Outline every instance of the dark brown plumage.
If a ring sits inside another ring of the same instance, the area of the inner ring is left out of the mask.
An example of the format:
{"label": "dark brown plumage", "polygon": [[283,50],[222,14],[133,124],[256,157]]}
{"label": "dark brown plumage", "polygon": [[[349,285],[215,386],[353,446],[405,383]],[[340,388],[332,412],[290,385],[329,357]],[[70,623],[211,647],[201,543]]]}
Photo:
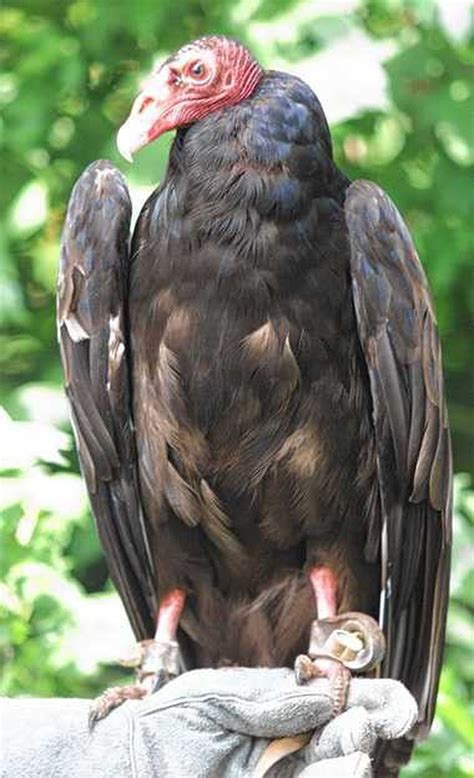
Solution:
{"label": "dark brown plumage", "polygon": [[95,162],[84,173],[72,193],[63,240],[58,309],[60,342],[79,455],[109,567],[138,639],[152,636],[158,600],[173,587],[185,589],[188,598],[180,624],[180,642],[187,666],[239,662],[245,664],[289,664],[306,646],[315,606],[304,572],[320,563],[333,569],[338,580],[338,610],[360,610],[379,618],[379,602],[389,646],[382,674],[403,680],[420,705],[419,733],[425,734],[433,715],[441,662],[448,590],[451,500],[451,455],[444,400],[439,342],[426,279],[406,227],[387,195],[367,180],[350,183],[333,163],[329,131],[317,98],[304,83],[286,74],[267,72],[247,100],[218,110],[176,134],[164,183],[145,203],[128,250],[130,203],[122,175],[108,162]]}

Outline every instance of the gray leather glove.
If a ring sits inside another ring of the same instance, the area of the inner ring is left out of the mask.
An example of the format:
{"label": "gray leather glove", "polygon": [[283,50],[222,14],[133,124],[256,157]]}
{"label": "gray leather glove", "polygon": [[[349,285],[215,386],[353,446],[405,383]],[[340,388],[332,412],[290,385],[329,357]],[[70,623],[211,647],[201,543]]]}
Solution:
{"label": "gray leather glove", "polygon": [[285,669],[233,669],[197,670],[184,674],[144,701],[128,701],[89,731],[87,721],[89,701],[74,699],[7,699],[2,701],[2,776],[29,778],[95,778],[137,778],[253,778],[261,767],[272,741],[316,730],[311,742],[297,753],[282,759],[266,774],[307,777],[349,776],[360,778],[370,775],[370,754],[376,738],[396,738],[407,732],[415,721],[417,713],[415,701],[400,683],[388,680],[352,680],[348,698],[348,708],[342,715],[331,721],[332,702],[327,681],[319,678],[304,686],[296,686],[293,671]]}

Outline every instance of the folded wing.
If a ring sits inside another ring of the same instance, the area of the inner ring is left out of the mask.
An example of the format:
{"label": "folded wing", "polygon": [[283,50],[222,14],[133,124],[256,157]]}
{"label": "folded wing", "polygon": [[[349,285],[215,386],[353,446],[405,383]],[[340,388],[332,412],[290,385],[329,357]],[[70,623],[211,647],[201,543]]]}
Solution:
{"label": "folded wing", "polygon": [[120,594],[137,638],[142,639],[153,635],[156,609],[154,574],[147,529],[140,498],[130,399],[130,384],[126,313],[131,205],[128,191],[120,172],[108,161],[98,161],[88,167],[75,185],[70,199],[62,241],[57,307],[59,341],[72,420],[82,472],[85,478],[100,539],[103,546],[111,576]]}
{"label": "folded wing", "polygon": [[419,705],[418,735],[426,734],[433,717],[442,659],[448,597],[451,531],[452,460],[445,405],[439,337],[426,278],[407,228],[389,197],[375,184],[361,180],[353,183],[348,189],[345,206],[350,241],[353,294],[360,340],[370,379],[381,500],[383,517],[373,515],[369,537],[379,533],[383,589],[384,623],[389,644],[383,674],[402,680],[415,696]]}

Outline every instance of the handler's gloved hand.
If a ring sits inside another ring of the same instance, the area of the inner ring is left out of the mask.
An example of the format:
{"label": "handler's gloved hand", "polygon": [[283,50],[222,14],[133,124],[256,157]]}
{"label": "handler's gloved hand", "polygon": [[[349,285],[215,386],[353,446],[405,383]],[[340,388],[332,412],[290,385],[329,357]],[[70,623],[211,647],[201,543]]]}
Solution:
{"label": "handler's gloved hand", "polygon": [[282,669],[233,669],[207,670],[187,672],[144,701],[129,701],[96,725],[91,733],[88,728],[89,700],[47,699],[4,699],[1,710],[2,728],[1,742],[3,775],[30,778],[62,777],[141,778],[251,778],[260,772],[272,740],[318,730],[310,743],[297,753],[278,762],[267,775],[311,777],[352,776],[363,778],[370,775],[370,755],[377,737],[388,739],[399,737],[411,728],[417,716],[416,704],[404,687],[396,681],[355,679],[351,681],[347,711],[331,721],[333,704],[326,679],[317,679],[304,686],[296,686],[293,671]]}

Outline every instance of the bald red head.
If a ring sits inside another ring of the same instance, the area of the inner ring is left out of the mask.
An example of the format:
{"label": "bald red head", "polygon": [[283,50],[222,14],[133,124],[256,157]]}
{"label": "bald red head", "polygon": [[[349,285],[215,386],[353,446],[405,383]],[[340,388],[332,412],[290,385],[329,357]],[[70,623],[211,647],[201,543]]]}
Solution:
{"label": "bald red head", "polygon": [[151,142],[167,131],[188,125],[221,108],[238,103],[251,95],[261,78],[262,70],[250,53],[242,44],[222,36],[210,36],[185,45],[148,76],[141,92],[134,102],[130,115],[119,131],[116,143],[121,154],[130,161],[134,152]]}

